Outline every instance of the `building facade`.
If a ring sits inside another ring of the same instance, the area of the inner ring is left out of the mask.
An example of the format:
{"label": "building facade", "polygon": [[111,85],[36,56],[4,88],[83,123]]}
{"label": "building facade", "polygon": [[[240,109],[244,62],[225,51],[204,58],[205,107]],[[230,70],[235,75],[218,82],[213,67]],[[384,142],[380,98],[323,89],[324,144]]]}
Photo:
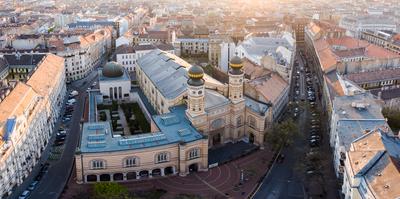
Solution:
{"label": "building facade", "polygon": [[[0,196],[3,197],[9,196],[15,187],[20,185],[23,181],[29,175],[33,168],[39,161],[40,157],[48,142],[50,137],[53,132],[53,128],[59,116],[66,91],[64,62],[63,58],[50,54],[37,55],[37,58],[41,57],[34,69],[30,74],[27,82],[21,82],[17,81],[15,87],[8,87],[6,93],[2,93],[0,105],[0,132],[1,136],[0,145],[0,180],[1,178]],[[20,65],[28,59],[15,60],[15,55],[8,55],[4,57],[8,66]],[[48,81],[48,76],[52,76],[52,81]],[[23,55],[20,57],[31,56],[33,55]],[[25,63],[26,66],[33,63]],[[10,82],[5,85],[11,85]]]}
{"label": "building facade", "polygon": [[111,47],[111,33],[109,29],[100,29],[89,35],[85,36],[74,37],[54,40],[49,40],[50,47],[50,51],[59,56],[64,57],[65,61],[65,68],[66,72],[67,82],[70,82],[81,79],[85,77],[99,65],[106,55],[106,54]]}

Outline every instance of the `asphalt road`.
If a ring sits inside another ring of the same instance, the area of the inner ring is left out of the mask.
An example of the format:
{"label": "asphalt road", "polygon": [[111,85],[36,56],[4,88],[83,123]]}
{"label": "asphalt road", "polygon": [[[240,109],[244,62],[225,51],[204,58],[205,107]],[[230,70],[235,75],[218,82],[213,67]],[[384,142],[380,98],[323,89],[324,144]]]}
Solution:
{"label": "asphalt road", "polygon": [[[256,199],[299,198],[305,198],[304,186],[300,175],[296,165],[301,161],[305,154],[305,147],[308,143],[304,137],[304,132],[306,132],[308,114],[307,110],[300,109],[300,114],[297,120],[300,128],[300,136],[296,138],[293,144],[289,147],[283,149],[280,153],[285,155],[285,160],[281,163],[275,163],[272,167],[269,173],[263,180],[259,188],[253,198]],[[305,99],[305,76],[304,72],[300,72],[300,77],[297,81],[299,81],[299,85],[300,92],[299,99]],[[294,67],[292,78],[292,86],[296,84],[296,79],[295,76],[298,70],[300,71],[300,67],[303,66],[303,61],[297,57],[299,63],[299,67]],[[290,88],[292,92],[289,96],[296,96],[294,88]]]}
{"label": "asphalt road", "polygon": [[[75,106],[73,114],[67,134],[64,151],[59,161],[52,163],[47,174],[42,178],[41,182],[37,188],[31,193],[31,198],[36,199],[53,199],[57,198],[62,191],[68,179],[72,169],[74,165],[74,158],[75,150],[80,139],[80,124],[82,116],[84,109],[84,105],[85,99],[87,95],[86,89],[90,86],[94,80],[95,75],[91,74],[85,79],[75,83],[69,87],[73,90],[77,90],[79,93]],[[82,82],[86,82],[83,86],[81,82]]]}

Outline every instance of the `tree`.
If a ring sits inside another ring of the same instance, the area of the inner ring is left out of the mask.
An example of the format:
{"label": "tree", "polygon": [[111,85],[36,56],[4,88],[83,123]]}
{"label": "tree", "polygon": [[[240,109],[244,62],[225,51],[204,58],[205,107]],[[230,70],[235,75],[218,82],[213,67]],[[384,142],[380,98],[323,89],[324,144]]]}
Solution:
{"label": "tree", "polygon": [[127,188],[114,182],[102,182],[94,184],[94,198],[97,199],[124,199],[129,198]]}
{"label": "tree", "polygon": [[298,129],[297,124],[291,119],[289,119],[275,125],[273,125],[272,130],[268,133],[266,135],[267,139],[267,143],[268,141],[274,149],[278,149],[283,146],[292,144],[294,139],[294,137],[298,135]]}

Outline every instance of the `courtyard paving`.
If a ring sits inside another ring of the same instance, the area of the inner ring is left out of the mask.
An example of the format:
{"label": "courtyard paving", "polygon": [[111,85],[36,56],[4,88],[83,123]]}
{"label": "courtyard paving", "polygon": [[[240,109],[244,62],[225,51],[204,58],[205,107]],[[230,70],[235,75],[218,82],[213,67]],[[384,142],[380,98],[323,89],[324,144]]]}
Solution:
{"label": "courtyard paving", "polygon": [[[142,191],[149,191],[157,189],[162,189],[167,191],[167,193],[161,197],[164,199],[172,199],[181,194],[194,195],[204,198],[247,198],[266,172],[273,155],[273,153],[267,148],[263,150],[258,150],[248,155],[222,165],[210,169],[206,172],[201,172],[191,173],[185,177],[175,176],[155,178],[147,180],[126,182],[122,183],[121,184],[127,187],[131,192]],[[90,190],[90,185],[77,185],[73,176],[69,183],[61,198],[77,198],[77,194],[82,194],[82,190]],[[241,185],[240,183],[241,170],[243,170],[244,181]]]}

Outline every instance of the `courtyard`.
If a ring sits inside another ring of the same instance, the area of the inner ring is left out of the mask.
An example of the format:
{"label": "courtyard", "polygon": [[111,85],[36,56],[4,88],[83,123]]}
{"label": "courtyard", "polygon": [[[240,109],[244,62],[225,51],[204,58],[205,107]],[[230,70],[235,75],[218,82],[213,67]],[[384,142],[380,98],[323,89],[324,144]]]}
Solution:
{"label": "courtyard", "polygon": [[[152,179],[119,183],[126,187],[132,195],[144,192],[151,193],[159,192],[156,190],[164,190],[163,196],[153,198],[173,199],[178,198],[247,198],[255,188],[269,168],[273,157],[273,152],[267,147],[263,150],[258,150],[248,155],[219,166],[210,169],[206,172],[195,172],[191,173],[185,177],[176,176],[164,177],[155,177]],[[91,190],[92,184],[76,184],[75,171],[69,182],[61,198],[90,198],[90,191],[83,192],[79,190]]]}
{"label": "courtyard", "polygon": [[99,113],[99,121],[110,121],[113,129],[114,134],[127,135],[133,135],[137,134],[150,132],[150,124],[146,119],[142,111],[137,103],[122,103],[118,104],[117,102],[113,102],[110,104],[102,104],[96,105]]}

